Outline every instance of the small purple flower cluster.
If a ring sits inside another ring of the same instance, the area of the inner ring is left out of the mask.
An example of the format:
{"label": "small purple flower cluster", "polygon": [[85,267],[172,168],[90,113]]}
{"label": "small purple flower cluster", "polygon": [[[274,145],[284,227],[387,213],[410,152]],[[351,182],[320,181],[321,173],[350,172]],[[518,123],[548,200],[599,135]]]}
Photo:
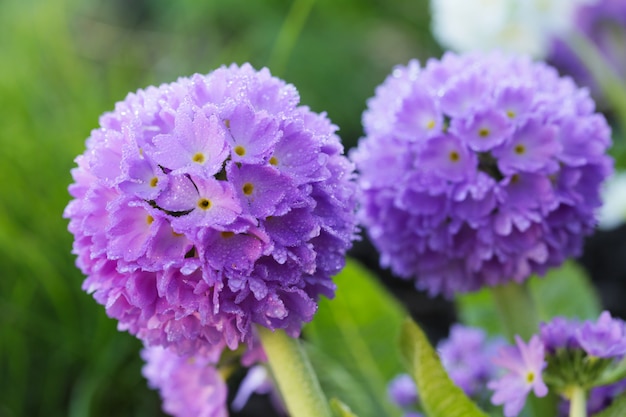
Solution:
{"label": "small purple flower cluster", "polygon": [[433,295],[476,290],[486,285],[497,285],[510,280],[521,282],[534,273],[543,274],[548,268],[560,265],[566,258],[580,253],[583,237],[595,228],[595,210],[600,206],[600,184],[612,172],[612,160],[605,154],[610,142],[610,129],[603,115],[594,112],[594,105],[586,90],[578,89],[569,78],[560,78],[553,68],[526,58],[495,53],[458,55],[446,53],[441,60],[430,59],[422,69],[416,61],[396,68],[376,92],[362,118],[366,135],[351,156],[360,172],[361,201],[360,218],[381,255],[381,264],[403,278],[415,278],[417,287]]}
{"label": "small purple flower cluster", "polygon": [[[496,405],[504,405],[504,416],[509,417],[516,417],[524,406],[528,394],[532,391],[539,397],[547,395],[549,388],[559,394],[564,394],[566,389],[571,386],[592,387],[600,380],[603,372],[615,361],[623,359],[626,354],[626,324],[621,320],[611,317],[610,313],[604,311],[596,322],[571,320],[560,317],[556,317],[549,322],[541,324],[539,334],[532,337],[528,343],[524,343],[520,336],[516,336],[516,346],[504,346],[494,359],[494,363],[508,371],[504,376],[489,383],[489,388],[493,390],[492,402]],[[548,386],[543,380],[547,376]],[[595,394],[600,396],[602,392]]]}
{"label": "small purple flower cluster", "polygon": [[73,197],[64,214],[75,237],[74,250],[79,268],[88,276],[83,287],[105,306],[108,315],[119,320],[119,328],[139,336],[149,346],[165,346],[185,354],[236,347],[252,340],[251,324],[284,330],[297,337],[303,322],[312,320],[320,294],[332,298],[335,287],[330,277],[343,267],[345,254],[356,233],[354,168],[345,156],[335,128],[324,114],[317,114],[300,105],[296,88],[272,76],[267,69],[257,71],[247,64],[220,68],[207,75],[198,75],[133,93],[100,118],[100,127],[91,132],[86,152],[77,158],[70,192]]}
{"label": "small purple flower cluster", "polygon": [[[576,29],[589,40],[606,61],[617,76],[622,78],[626,77],[626,55],[624,51],[626,47],[626,2],[622,0],[598,0],[578,6],[575,17]],[[556,38],[553,43],[548,59],[551,64],[558,68],[561,72],[570,76],[580,85],[589,87],[594,97],[602,104],[606,101],[599,85],[585,65],[564,39]]]}
{"label": "small purple flower cluster", "polygon": [[159,390],[163,403],[163,410],[173,416],[182,417],[187,416],[210,417],[228,417],[228,411],[226,407],[227,393],[227,387],[219,372],[213,365],[214,358],[204,356],[199,354],[192,357],[180,356],[169,349],[157,346],[142,349],[141,356],[146,362],[142,370],[151,388]]}

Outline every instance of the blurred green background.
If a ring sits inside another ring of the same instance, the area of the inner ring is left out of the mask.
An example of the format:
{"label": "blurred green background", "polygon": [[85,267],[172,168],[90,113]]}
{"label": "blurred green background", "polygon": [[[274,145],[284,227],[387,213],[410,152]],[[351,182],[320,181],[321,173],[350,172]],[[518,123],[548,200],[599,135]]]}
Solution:
{"label": "blurred green background", "polygon": [[0,417],[45,416],[161,416],[158,394],[148,389],[140,373],[139,342],[127,334],[117,332],[115,322],[107,318],[102,307],[80,289],[83,277],[75,267],[66,220],[60,216],[69,199],[67,191],[74,157],[84,151],[84,141],[98,124],[98,115],[109,110],[130,91],[197,73],[206,73],[223,64],[250,62],[254,67],[268,66],[273,73],[298,87],[302,102],[316,111],[327,111],[347,146],[353,146],[361,134],[360,119],[366,100],[394,65],[442,54],[430,36],[427,0],[378,0],[214,1],[182,0],[1,0],[0,9],[0,227]]}

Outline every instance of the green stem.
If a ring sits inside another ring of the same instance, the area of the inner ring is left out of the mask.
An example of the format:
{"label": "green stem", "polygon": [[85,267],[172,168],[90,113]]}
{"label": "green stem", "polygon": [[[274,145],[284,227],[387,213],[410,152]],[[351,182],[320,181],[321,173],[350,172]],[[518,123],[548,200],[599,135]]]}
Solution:
{"label": "green stem", "polygon": [[578,386],[572,387],[569,391],[570,406],[569,417],[587,417],[586,402],[586,393],[584,389]]}
{"label": "green stem", "polygon": [[257,330],[267,357],[277,385],[291,417],[332,417],[328,403],[322,391],[316,375],[298,339],[289,337],[283,330],[272,331],[258,325]]}
{"label": "green stem", "polygon": [[292,4],[288,15],[284,21],[273,48],[269,62],[269,66],[275,76],[282,76],[285,70],[287,61],[303,28],[306,21],[316,0],[295,0]]}
{"label": "green stem", "polygon": [[509,340],[513,341],[515,335],[519,335],[525,340],[529,340],[532,335],[538,332],[539,319],[534,301],[527,285],[512,282],[501,286],[492,287],[492,291],[493,299],[506,335]]}

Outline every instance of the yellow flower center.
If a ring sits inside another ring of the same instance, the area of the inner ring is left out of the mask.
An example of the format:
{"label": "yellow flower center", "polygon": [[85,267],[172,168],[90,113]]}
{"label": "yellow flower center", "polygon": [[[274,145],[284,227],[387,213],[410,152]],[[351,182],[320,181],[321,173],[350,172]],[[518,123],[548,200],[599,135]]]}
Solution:
{"label": "yellow flower center", "polygon": [[452,151],[451,153],[450,151],[449,157],[450,161],[454,162],[458,162],[460,160],[460,156],[458,152],[454,151]]}
{"label": "yellow flower center", "polygon": [[270,164],[274,166],[278,165],[278,159],[274,156],[272,156],[269,161]]}
{"label": "yellow flower center", "polygon": [[211,201],[205,198],[203,198],[198,201],[198,207],[202,209],[202,210],[206,210],[210,208],[211,206]]}
{"label": "yellow flower center", "polygon": [[479,136],[483,138],[485,138],[489,136],[490,134],[490,130],[487,128],[481,128],[478,132]]}
{"label": "yellow flower center", "polygon": [[245,148],[243,146],[239,145],[234,148],[234,152],[239,156],[244,156],[246,152]]}
{"label": "yellow flower center", "polygon": [[515,146],[514,151],[517,155],[521,155],[525,154],[526,150],[525,146],[521,144],[519,144]]}
{"label": "yellow flower center", "polygon": [[247,195],[251,195],[254,189],[254,188],[253,184],[249,183],[245,183],[242,188],[244,194]]}
{"label": "yellow flower center", "polygon": [[150,182],[150,187],[152,187],[152,188],[156,187],[158,183],[158,179],[157,177],[153,177]]}
{"label": "yellow flower center", "polygon": [[198,152],[192,158],[193,161],[200,164],[204,163],[205,159],[204,153]]}
{"label": "yellow flower center", "polygon": [[149,215],[148,214],[146,218],[146,222],[149,226],[150,225],[154,222],[154,220],[153,216]]}
{"label": "yellow flower center", "polygon": [[427,123],[426,127],[428,130],[432,130],[435,126],[436,125],[435,120],[432,120],[432,119]]}

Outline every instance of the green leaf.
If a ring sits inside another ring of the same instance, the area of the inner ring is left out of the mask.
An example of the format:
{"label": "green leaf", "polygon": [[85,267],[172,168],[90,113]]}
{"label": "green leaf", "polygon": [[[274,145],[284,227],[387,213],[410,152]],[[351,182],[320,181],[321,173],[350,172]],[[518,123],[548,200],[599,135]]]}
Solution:
{"label": "green leaf", "polygon": [[[581,319],[594,319],[598,317],[601,311],[601,305],[596,291],[582,267],[573,261],[567,261],[560,268],[551,270],[544,278],[533,276],[528,283],[540,320],[546,321],[555,316],[574,317]],[[483,328],[491,335],[503,334],[504,330],[496,310],[492,292],[489,287],[474,293],[458,295],[455,300],[460,320],[466,325]]]}
{"label": "green leaf", "polygon": [[330,402],[331,409],[336,417],[359,417],[351,411],[349,407],[340,401],[336,398],[332,398]]}
{"label": "green leaf", "polygon": [[547,320],[555,316],[575,317],[581,319],[596,319],[602,310],[598,295],[584,269],[574,261],[567,261],[559,268],[552,270],[543,278],[533,277],[530,281],[530,287],[537,306],[540,319]]}
{"label": "green leaf", "polygon": [[429,417],[487,417],[487,414],[480,410],[450,378],[443,367],[439,358],[421,329],[410,319],[406,319],[404,323],[401,338],[401,350],[405,359],[409,364],[419,392],[422,405]]}
{"label": "green leaf", "polygon": [[[320,299],[319,309],[314,320],[305,327],[304,332],[305,337],[322,355],[313,355],[311,359],[315,369],[325,364],[316,362],[316,358],[323,357],[341,365],[350,376],[352,386],[343,388],[356,393],[349,398],[344,396],[332,382],[320,375],[320,382],[328,397],[338,397],[361,417],[397,416],[401,414],[399,409],[390,403],[386,395],[387,383],[396,375],[404,370],[397,344],[402,322],[406,314],[402,307],[385,289],[369,271],[354,261],[348,260],[346,267],[334,280],[338,287],[334,300]],[[361,400],[353,401],[356,397]]]}
{"label": "green leaf", "polygon": [[626,415],[626,394],[622,394],[615,399],[611,405],[600,413],[594,415],[594,417],[622,417]]}

